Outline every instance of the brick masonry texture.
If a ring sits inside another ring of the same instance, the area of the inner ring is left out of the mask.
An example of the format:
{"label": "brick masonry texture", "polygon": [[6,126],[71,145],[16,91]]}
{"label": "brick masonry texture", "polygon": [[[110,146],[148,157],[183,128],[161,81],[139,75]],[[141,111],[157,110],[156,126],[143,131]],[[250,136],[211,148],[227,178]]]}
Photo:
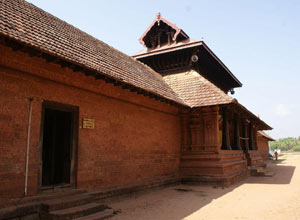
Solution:
{"label": "brick masonry texture", "polygon": [[[20,0],[0,0],[0,163],[0,198],[22,197],[24,193],[27,131],[30,99],[33,99],[32,122],[30,132],[29,195],[38,194],[40,186],[41,150],[42,105],[44,100],[79,107],[79,126],[84,118],[95,119],[95,129],[75,128],[78,132],[78,148],[76,153],[76,187],[100,192],[118,189],[126,189],[180,178],[184,174],[199,175],[211,175],[214,181],[219,181],[226,185],[247,171],[241,152],[237,152],[228,154],[220,150],[219,137],[219,105],[234,104],[259,124],[268,128],[268,126],[236,101],[195,71],[174,74],[163,77],[147,66],[27,2]],[[180,150],[184,136],[189,136],[188,132],[182,135],[182,126],[192,130],[191,137],[194,142],[191,146],[192,152],[187,144],[185,155]],[[184,124],[182,118],[185,111],[191,113],[191,123]],[[159,99],[177,105],[170,105],[150,98],[150,97]],[[109,81],[113,78],[116,86],[95,78]],[[151,97],[140,96],[141,90]],[[251,153],[252,158],[258,161],[256,153]],[[196,154],[204,149],[208,154]],[[137,93],[130,92],[133,86]],[[193,110],[187,107],[200,107]],[[123,88],[119,86],[121,81]]]}
{"label": "brick masonry texture", "polygon": [[269,140],[259,135],[257,137],[257,141],[258,149],[260,152],[263,158],[263,159],[267,160],[265,159],[269,159],[269,146],[268,142]]}
{"label": "brick masonry texture", "polygon": [[180,120],[178,114],[178,108],[143,96],[86,76],[79,72],[74,72],[70,69],[61,67],[56,64],[46,62],[40,58],[32,58],[21,52],[14,52],[8,47],[0,46],[0,120],[0,153],[1,157],[0,164],[0,197],[21,197],[24,192],[25,164],[27,131],[29,108],[29,97],[34,97],[33,106],[30,149],[29,178],[29,195],[36,194],[38,189],[38,177],[40,161],[39,155],[40,149],[40,136],[42,100],[52,101],[75,106],[79,106],[79,120],[85,117],[95,119],[95,130],[79,128],[77,178],[77,187],[92,190],[112,189],[131,186],[139,184],[146,184],[158,179],[168,179],[178,176],[180,144]]}

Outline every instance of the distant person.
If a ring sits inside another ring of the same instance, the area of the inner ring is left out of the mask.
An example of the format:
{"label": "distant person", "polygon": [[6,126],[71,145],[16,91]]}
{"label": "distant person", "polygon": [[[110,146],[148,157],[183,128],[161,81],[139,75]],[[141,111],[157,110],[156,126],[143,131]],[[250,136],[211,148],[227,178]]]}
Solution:
{"label": "distant person", "polygon": [[278,159],[278,152],[276,151],[274,152],[275,158],[277,161]]}

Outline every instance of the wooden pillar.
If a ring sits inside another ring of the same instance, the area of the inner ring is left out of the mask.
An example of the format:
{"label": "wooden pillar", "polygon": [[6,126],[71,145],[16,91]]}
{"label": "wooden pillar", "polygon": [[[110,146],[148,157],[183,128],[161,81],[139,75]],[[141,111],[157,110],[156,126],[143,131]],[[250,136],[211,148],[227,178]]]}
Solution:
{"label": "wooden pillar", "polygon": [[201,121],[202,119],[201,114],[201,110],[197,109],[196,109],[192,111],[191,116],[190,126],[189,126],[191,134],[191,142],[190,147],[191,145],[191,150],[196,151],[203,150],[203,139],[202,141],[203,134],[202,130],[203,124]]}
{"label": "wooden pillar", "polygon": [[241,150],[240,137],[240,124],[239,115],[237,114],[235,114],[234,119],[235,117],[234,122],[234,149],[237,150]]}
{"label": "wooden pillar", "polygon": [[257,141],[257,127],[255,124],[253,127],[253,148],[254,150],[258,150]]}
{"label": "wooden pillar", "polygon": [[229,131],[228,113],[228,111],[226,107],[225,106],[222,110],[223,125],[222,130],[222,144],[221,149],[224,150],[231,150],[230,140]]}
{"label": "wooden pillar", "polygon": [[254,150],[253,145],[253,124],[251,121],[249,124],[249,129],[248,127],[249,131],[248,134],[249,132],[249,140],[248,144],[249,150]]}
{"label": "wooden pillar", "polygon": [[243,119],[242,124],[242,139],[243,137],[242,142],[242,146],[243,150],[249,150],[248,146],[248,142],[246,138],[248,137],[247,132],[247,123],[246,119]]}
{"label": "wooden pillar", "polygon": [[218,120],[219,114],[219,107],[217,106],[214,107],[206,108],[202,111],[204,127],[204,147],[206,151],[218,151],[219,145],[219,124]]}

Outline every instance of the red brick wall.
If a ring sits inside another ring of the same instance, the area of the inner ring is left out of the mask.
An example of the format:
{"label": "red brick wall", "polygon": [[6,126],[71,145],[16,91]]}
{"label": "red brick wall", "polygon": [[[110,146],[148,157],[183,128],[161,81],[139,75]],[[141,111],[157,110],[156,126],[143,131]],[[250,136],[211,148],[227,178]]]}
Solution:
{"label": "red brick wall", "polygon": [[38,177],[40,160],[39,155],[40,128],[42,104],[42,100],[53,101],[70,105],[79,106],[79,122],[85,117],[95,119],[95,129],[85,129],[79,128],[77,182],[78,188],[85,188],[93,190],[111,189],[149,183],[159,179],[165,179],[178,175],[180,144],[180,121],[178,115],[178,108],[143,96],[86,76],[79,72],[74,72],[67,68],[62,68],[56,64],[46,62],[40,58],[32,58],[21,52],[14,52],[10,49],[0,45],[0,176],[0,197],[21,197],[24,191],[26,144],[29,106],[29,97],[34,97],[32,120],[30,148],[29,181],[29,195],[36,194],[38,189]]}
{"label": "red brick wall", "polygon": [[257,142],[258,150],[261,154],[263,158],[264,159],[268,159],[269,157],[269,149],[268,140],[265,138],[261,136],[257,136]]}

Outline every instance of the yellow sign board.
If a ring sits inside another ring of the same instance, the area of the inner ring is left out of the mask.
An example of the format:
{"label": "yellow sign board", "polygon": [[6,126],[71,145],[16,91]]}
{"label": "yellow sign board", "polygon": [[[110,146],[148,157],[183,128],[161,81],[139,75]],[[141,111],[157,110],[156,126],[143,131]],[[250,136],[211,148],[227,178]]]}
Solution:
{"label": "yellow sign board", "polygon": [[82,127],[88,129],[94,129],[94,125],[95,121],[94,119],[83,118]]}

